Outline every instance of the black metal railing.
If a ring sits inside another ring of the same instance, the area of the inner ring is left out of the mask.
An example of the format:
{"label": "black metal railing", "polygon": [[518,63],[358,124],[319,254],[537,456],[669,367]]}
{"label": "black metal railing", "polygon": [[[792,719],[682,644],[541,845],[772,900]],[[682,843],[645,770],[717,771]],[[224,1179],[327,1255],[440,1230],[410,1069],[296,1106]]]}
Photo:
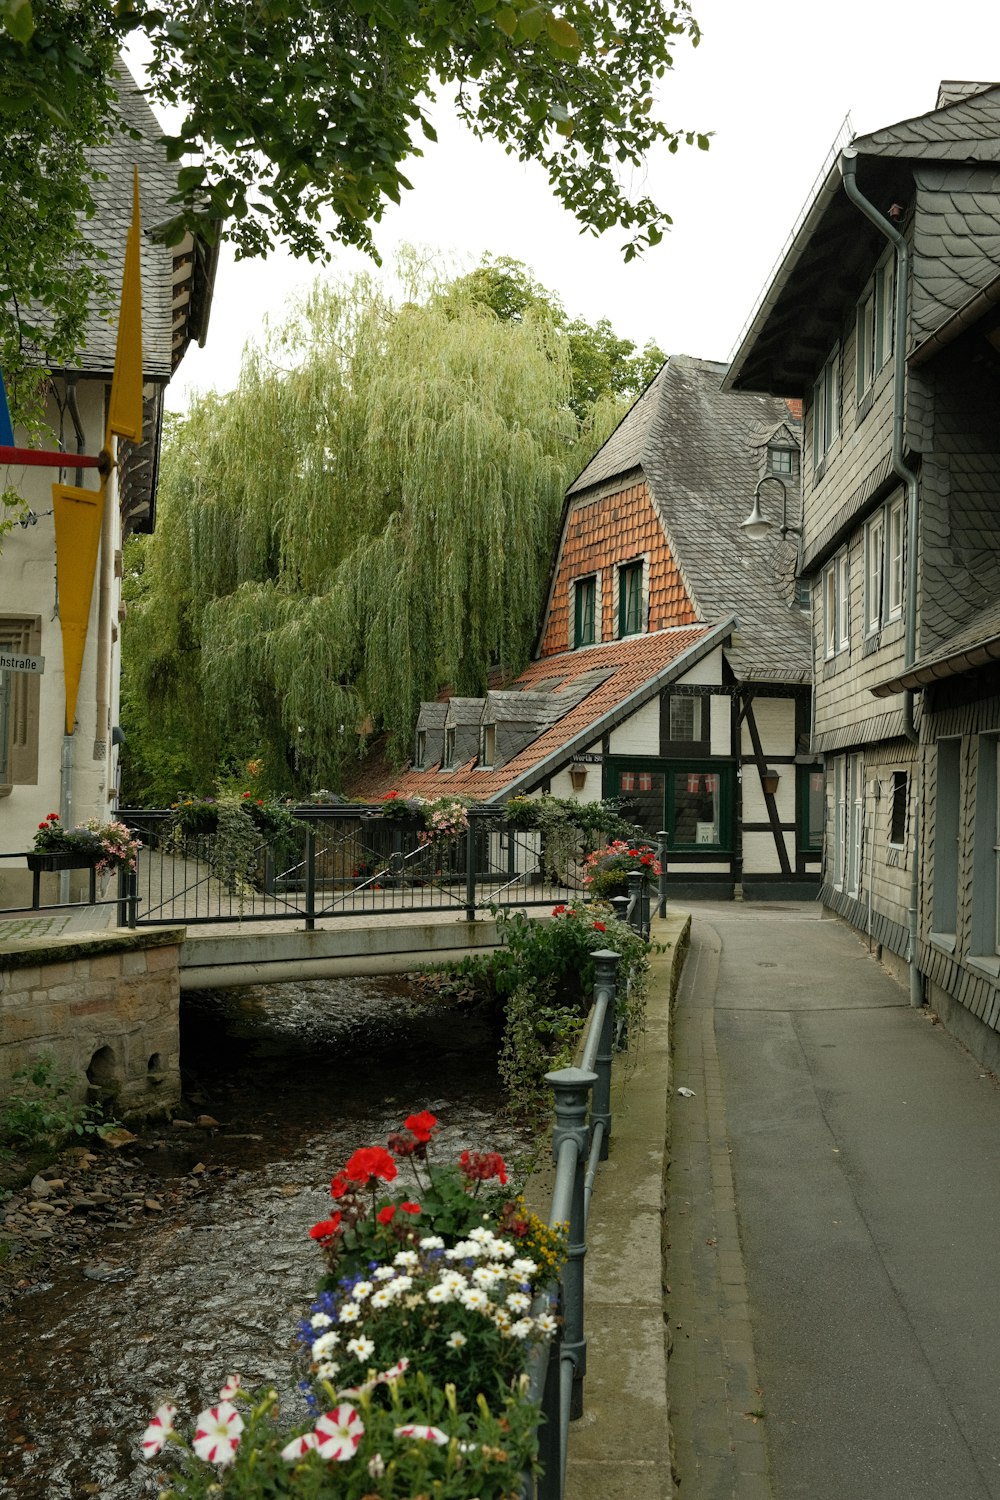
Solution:
{"label": "black metal railing", "polygon": [[130,895],[138,925],[180,922],[187,924],[292,919],[302,920],[307,930],[321,920],[384,913],[451,912],[470,921],[489,908],[552,905],[583,893],[583,846],[571,853],[547,848],[539,830],[518,829],[507,824],[502,809],[469,809],[467,829],[456,838],[428,840],[419,836],[423,825],[372,815],[356,806],[296,808],[294,827],[276,838],[259,833],[251,848],[246,842],[234,854],[220,832],[184,833],[167,810],[123,809],[118,815],[143,841]]}
{"label": "black metal railing", "polygon": [[549,1344],[539,1346],[529,1369],[529,1398],[540,1403],[542,1420],[539,1433],[539,1477],[524,1476],[523,1500],[564,1500],[569,1424],[583,1415],[587,1349],[585,1318],[585,1266],[587,1225],[599,1162],[607,1159],[612,1130],[611,1081],[619,954],[608,949],[595,952],[594,998],[579,1065],[545,1075],[556,1099],[552,1154],[556,1169],[549,1219],[550,1228],[566,1227],[567,1257],[558,1285],[546,1288],[539,1296],[540,1307],[556,1300],[561,1316],[560,1332]]}

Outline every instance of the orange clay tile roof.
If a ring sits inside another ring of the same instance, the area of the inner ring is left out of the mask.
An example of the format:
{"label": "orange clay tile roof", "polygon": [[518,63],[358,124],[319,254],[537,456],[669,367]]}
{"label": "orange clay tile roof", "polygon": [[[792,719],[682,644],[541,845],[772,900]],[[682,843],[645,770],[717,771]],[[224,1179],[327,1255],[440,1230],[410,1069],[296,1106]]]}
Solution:
{"label": "orange clay tile roof", "polygon": [[651,695],[660,679],[674,666],[678,675],[725,635],[723,631],[692,625],[536,659],[509,687],[508,691],[533,689],[539,682],[559,679],[559,686],[551,692],[554,702],[582,673],[603,670],[610,674],[511,760],[497,769],[475,770],[475,760],[446,773],[435,766],[424,770],[407,769],[394,774],[376,757],[369,761],[359,775],[351,779],[350,796],[376,800],[390,790],[434,799],[452,793],[484,802],[514,789],[531,790],[553,770],[543,771],[541,766],[565,747],[568,755],[601,737],[604,723],[628,699],[648,684]]}

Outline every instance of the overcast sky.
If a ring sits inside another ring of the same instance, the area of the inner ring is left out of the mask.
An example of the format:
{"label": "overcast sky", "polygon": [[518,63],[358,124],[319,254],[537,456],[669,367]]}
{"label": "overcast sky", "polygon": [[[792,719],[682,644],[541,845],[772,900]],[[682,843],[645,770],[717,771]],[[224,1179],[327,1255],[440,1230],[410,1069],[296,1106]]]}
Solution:
{"label": "overcast sky", "polygon": [[[652,336],[666,352],[727,359],[848,112],[857,134],[933,109],[940,79],[1000,80],[1000,11],[987,0],[952,0],[947,6],[923,0],[838,0],[838,4],[780,4],[775,0],[694,0],[704,39],[698,49],[679,43],[673,73],[661,89],[661,113],[672,125],[714,133],[709,153],[683,147],[675,157],[663,151],[633,185],[647,191],[673,215],[674,229],[639,262],[622,263],[623,234],[580,235],[573,218],[555,202],[541,169],[523,167],[491,143],[478,142],[439,105],[434,116],[441,140],[403,168],[415,186],[398,208],[391,206],[375,237],[386,263],[401,242],[434,247],[460,267],[475,265],[484,251],[522,259],[543,284],[558,292],[570,316],[609,317],[617,332],[641,345]],[[235,263],[227,250],[220,265],[206,347],[190,348],[167,393],[168,409],[184,410],[192,389],[230,389],[237,381],[242,346],[258,334],[264,314],[278,319],[288,298],[323,271],[278,253],[264,262]],[[348,273],[369,264],[356,252],[338,251],[331,272]]]}

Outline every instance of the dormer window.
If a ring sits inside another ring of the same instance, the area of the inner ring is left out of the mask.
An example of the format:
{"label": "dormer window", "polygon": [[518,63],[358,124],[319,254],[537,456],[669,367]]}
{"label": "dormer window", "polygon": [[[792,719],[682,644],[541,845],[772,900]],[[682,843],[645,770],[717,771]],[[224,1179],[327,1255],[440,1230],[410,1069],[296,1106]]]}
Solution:
{"label": "dormer window", "polygon": [[422,769],[426,766],[427,743],[427,735],[425,730],[418,730],[416,734],[416,739],[414,761],[414,765],[415,769]]}
{"label": "dormer window", "polygon": [[768,447],[768,471],[779,476],[791,476],[796,472],[795,457],[795,451],[789,448]]}
{"label": "dormer window", "polygon": [[443,769],[453,769],[455,761],[456,735],[454,726],[445,728],[444,743]]}
{"label": "dormer window", "polygon": [[480,763],[483,768],[493,767],[496,760],[496,723],[490,723],[482,725],[480,745]]}

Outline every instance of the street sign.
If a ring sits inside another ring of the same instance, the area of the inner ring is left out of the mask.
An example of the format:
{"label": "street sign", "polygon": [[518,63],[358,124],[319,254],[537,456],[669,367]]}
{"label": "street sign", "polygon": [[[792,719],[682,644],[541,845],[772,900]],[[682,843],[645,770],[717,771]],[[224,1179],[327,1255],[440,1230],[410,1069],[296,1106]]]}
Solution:
{"label": "street sign", "polygon": [[45,656],[34,656],[0,651],[0,670],[33,673],[39,674],[44,672]]}

